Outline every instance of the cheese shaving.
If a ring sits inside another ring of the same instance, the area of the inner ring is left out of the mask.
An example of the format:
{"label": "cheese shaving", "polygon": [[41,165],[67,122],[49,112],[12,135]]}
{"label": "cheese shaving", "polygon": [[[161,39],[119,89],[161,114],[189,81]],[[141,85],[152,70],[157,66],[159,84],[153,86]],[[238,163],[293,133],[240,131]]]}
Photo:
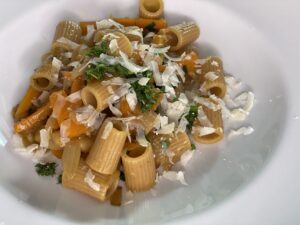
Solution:
{"label": "cheese shaving", "polygon": [[63,64],[60,60],[55,57],[53,57],[52,63],[52,67],[55,68],[56,72],[59,72],[61,68],[63,65]]}
{"label": "cheese shaving", "polygon": [[51,134],[50,130],[42,129],[40,131],[40,146],[44,148],[48,148],[49,144],[50,136],[50,132]]}
{"label": "cheese shaving", "polygon": [[185,174],[181,171],[177,172],[173,171],[164,171],[162,175],[162,177],[168,180],[173,181],[178,181],[182,184],[184,185],[188,185],[185,180],[184,175]]}
{"label": "cheese shaving", "polygon": [[137,98],[136,94],[134,90],[130,90],[126,96],[126,100],[128,104],[131,111],[134,111],[136,107],[138,100],[137,102]]}
{"label": "cheese shaving", "polygon": [[180,164],[184,167],[186,167],[188,163],[192,158],[194,154],[195,151],[191,150],[186,150],[188,151],[185,151],[182,155],[180,159]]}
{"label": "cheese shaving", "polygon": [[72,103],[79,102],[77,101],[81,100],[81,91],[76,91],[78,92],[75,92],[66,97],[66,100]]}
{"label": "cheese shaving", "polygon": [[79,48],[80,46],[80,45],[64,37],[62,37],[56,40],[56,42],[57,42],[68,45],[70,48],[74,50],[75,49]]}
{"label": "cheese shaving", "polygon": [[209,80],[212,81],[213,81],[219,78],[220,77],[213,72],[209,72],[205,74],[204,77]]}
{"label": "cheese shaving", "polygon": [[249,126],[247,127],[242,127],[238,129],[234,130],[236,129],[231,129],[228,135],[228,138],[231,138],[235,136],[244,135],[244,136],[252,134],[254,131],[253,127]]}
{"label": "cheese shaving", "polygon": [[158,132],[157,130],[157,134],[170,134],[174,132],[175,127],[175,123],[173,122],[169,124],[162,127],[161,128]]}
{"label": "cheese shaving", "polygon": [[89,169],[85,176],[84,181],[84,182],[88,184],[88,186],[94,190],[95,191],[99,192],[101,187],[100,188],[100,184],[95,182],[94,179],[95,179],[95,175],[93,173],[91,169]]}
{"label": "cheese shaving", "polygon": [[113,128],[113,124],[110,120],[106,125],[103,132],[101,136],[102,139],[106,140],[109,136]]}
{"label": "cheese shaving", "polygon": [[144,86],[146,86],[150,79],[151,78],[143,77],[138,81],[139,85]]}

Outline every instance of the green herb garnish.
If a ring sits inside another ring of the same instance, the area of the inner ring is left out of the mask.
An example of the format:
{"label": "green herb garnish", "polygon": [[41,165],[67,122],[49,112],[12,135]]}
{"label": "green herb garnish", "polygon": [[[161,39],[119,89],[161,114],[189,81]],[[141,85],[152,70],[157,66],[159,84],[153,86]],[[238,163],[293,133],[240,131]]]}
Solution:
{"label": "green herb garnish", "polygon": [[182,65],[184,66],[182,68],[186,75],[187,73],[188,75],[188,69],[186,65]]}
{"label": "green herb garnish", "polygon": [[167,140],[162,140],[161,142],[160,140],[161,149],[168,149],[170,145],[170,142]]}
{"label": "green herb garnish", "polygon": [[175,102],[179,100],[180,99],[176,96],[175,96],[172,101],[173,102]]}
{"label": "green herb garnish", "polygon": [[146,77],[151,78],[153,72],[149,70],[147,70],[141,73],[135,74],[137,73],[132,72],[120,64],[111,65],[101,62],[99,62],[95,64],[89,64],[86,70],[86,78],[87,80],[91,80],[93,78],[98,80],[102,80],[106,72],[107,73],[112,74],[112,75],[126,78],[141,77]]}
{"label": "green herb garnish", "polygon": [[137,99],[142,111],[142,112],[149,111],[152,107],[155,103],[156,104],[158,98],[161,93],[160,91],[156,89],[153,85],[150,84],[143,86],[138,83],[138,81],[135,82],[131,84],[131,86],[136,93]]}
{"label": "green herb garnish", "polygon": [[195,144],[193,142],[191,145],[191,150],[195,150],[196,148]]}
{"label": "green herb garnish", "polygon": [[87,56],[92,57],[99,57],[102,53],[107,54],[109,50],[109,47],[107,42],[105,41],[103,41],[100,45],[96,45],[91,48],[86,54]]}
{"label": "green herb garnish", "polygon": [[62,182],[62,174],[60,174],[57,178],[57,184],[61,184]]}
{"label": "green herb garnish", "polygon": [[53,176],[55,174],[56,170],[56,163],[54,162],[50,163],[42,164],[40,163],[36,164],[35,167],[37,174],[41,176]]}
{"label": "green herb garnish", "polygon": [[184,117],[187,119],[188,123],[187,127],[189,128],[187,129],[191,129],[193,125],[195,119],[197,118],[198,114],[198,109],[197,105],[191,105],[190,108],[189,113]]}
{"label": "green herb garnish", "polygon": [[154,32],[155,33],[159,31],[156,29],[156,25],[155,22],[153,22],[149,24],[144,28],[149,32]]}
{"label": "green herb garnish", "polygon": [[125,183],[125,175],[123,171],[120,171],[120,180],[124,181]]}

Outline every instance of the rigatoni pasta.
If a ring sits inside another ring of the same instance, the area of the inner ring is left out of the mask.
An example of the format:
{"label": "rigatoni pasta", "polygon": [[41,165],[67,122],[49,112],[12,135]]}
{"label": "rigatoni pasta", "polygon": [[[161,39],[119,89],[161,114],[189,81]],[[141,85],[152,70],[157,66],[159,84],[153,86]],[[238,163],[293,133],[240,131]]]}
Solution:
{"label": "rigatoni pasta", "polygon": [[130,191],[137,192],[146,191],[153,187],[155,183],[155,179],[156,175],[155,168],[154,157],[150,143],[148,147],[144,147],[137,148],[127,151],[126,148],[122,156],[122,162],[124,169],[124,173],[126,178],[125,182],[127,187]]}
{"label": "rigatoni pasta", "polygon": [[105,174],[112,174],[117,168],[127,136],[126,132],[118,129],[114,127],[113,123],[108,119],[104,123],[97,135],[97,136],[93,145],[86,160],[87,164],[94,170],[100,173]]}
{"label": "rigatoni pasta", "polygon": [[63,173],[62,178],[62,183],[64,187],[71,188],[88,195],[101,201],[105,201],[109,199],[116,189],[118,185],[119,177],[119,171],[115,171],[112,175],[103,175],[89,169],[85,162],[82,160],[80,160],[79,166],[78,166],[73,178],[69,180],[65,173]]}
{"label": "rigatoni pasta", "polygon": [[[221,141],[224,137],[224,119],[246,118],[254,104],[254,95],[250,92],[231,99],[229,90],[233,77],[225,77],[222,60],[216,56],[203,59],[197,48],[190,46],[200,37],[200,29],[196,22],[189,21],[170,26],[164,18],[164,4],[162,0],[139,0],[139,18],[117,18],[113,16],[99,21],[77,22],[67,20],[58,23],[50,49],[42,57],[41,63],[31,76],[30,86],[18,106],[13,109],[14,130],[24,145],[24,150],[34,154],[34,160],[40,161],[35,166],[37,173],[42,176],[55,176],[58,161],[62,163],[62,173],[59,177],[64,187],[76,190],[101,201],[111,201],[112,205],[120,206],[122,202],[122,191],[141,192],[150,190],[164,177],[169,180],[174,180],[186,185],[189,181],[185,181],[183,172],[177,170],[186,166],[193,155],[194,143],[211,144]],[[226,106],[231,100],[232,108]],[[175,165],[180,162],[181,168]]]}

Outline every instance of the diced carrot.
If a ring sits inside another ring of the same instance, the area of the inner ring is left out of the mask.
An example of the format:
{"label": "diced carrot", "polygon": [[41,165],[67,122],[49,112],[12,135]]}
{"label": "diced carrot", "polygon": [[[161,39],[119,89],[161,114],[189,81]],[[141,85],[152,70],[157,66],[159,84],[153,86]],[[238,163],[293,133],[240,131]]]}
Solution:
{"label": "diced carrot", "polygon": [[131,111],[130,107],[129,106],[125,97],[122,97],[120,101],[120,110],[123,116],[126,117],[136,115],[134,116],[141,114],[141,110],[138,104],[137,106],[136,106],[134,111]]}
{"label": "diced carrot", "polygon": [[165,70],[166,66],[164,65],[158,65],[159,69],[159,70],[162,74]]}
{"label": "diced carrot", "polygon": [[32,87],[30,85],[25,95],[22,100],[18,106],[18,107],[15,113],[15,117],[19,117],[23,115],[28,111],[32,104],[32,100],[40,95],[41,93],[42,92],[38,91]]}
{"label": "diced carrot", "polygon": [[67,119],[61,123],[61,131],[63,130],[64,135],[69,138],[74,138],[84,134],[89,130],[89,128],[82,124],[78,123],[72,119]]}
{"label": "diced carrot", "polygon": [[59,149],[52,149],[51,152],[56,158],[61,159],[62,158],[63,150]]}
{"label": "diced carrot", "polygon": [[112,19],[119,23],[125,26],[137,26],[143,29],[152,24],[155,24],[154,28],[158,30],[162,29],[167,27],[167,23],[165,19],[154,19],[136,18],[114,18]]}
{"label": "diced carrot", "polygon": [[38,109],[38,110],[29,116],[16,123],[14,127],[15,128],[15,132],[18,133],[23,132],[32,128],[40,122],[44,120],[51,114],[52,110],[50,107],[50,103],[47,103],[47,104]]}
{"label": "diced carrot", "polygon": [[194,51],[192,51],[188,54],[187,54],[183,60],[178,63],[181,64],[181,65],[186,67],[187,72],[189,76],[193,78],[195,75],[195,61],[199,58],[197,53]]}
{"label": "diced carrot", "polygon": [[83,76],[79,76],[75,78],[72,84],[71,89],[71,93],[72,93],[76,92],[82,89],[83,88],[85,83],[84,82]]}
{"label": "diced carrot", "polygon": [[83,21],[79,23],[79,24],[81,28],[81,32],[84,37],[87,33],[87,28],[89,25],[93,25],[96,30],[96,22],[94,21]]}

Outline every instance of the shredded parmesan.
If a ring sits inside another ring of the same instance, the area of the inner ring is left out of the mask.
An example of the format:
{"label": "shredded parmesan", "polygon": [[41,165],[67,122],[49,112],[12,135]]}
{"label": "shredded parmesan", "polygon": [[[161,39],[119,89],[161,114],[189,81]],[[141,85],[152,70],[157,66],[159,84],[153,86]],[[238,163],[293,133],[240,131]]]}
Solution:
{"label": "shredded parmesan", "polygon": [[76,91],[78,92],[75,92],[69,95],[66,99],[68,101],[72,103],[74,103],[80,100],[81,100],[81,91]]}
{"label": "shredded parmesan", "polygon": [[157,130],[157,134],[170,134],[174,132],[175,127],[175,123],[173,122],[169,124],[162,127],[161,128],[158,132]]}
{"label": "shredded parmesan", "polygon": [[146,86],[148,82],[150,79],[151,78],[143,77],[138,81],[139,85],[144,86]]}
{"label": "shredded parmesan", "polygon": [[209,80],[212,81],[213,81],[219,78],[220,77],[213,72],[209,72],[205,74],[204,77]]}
{"label": "shredded parmesan", "polygon": [[53,57],[52,64],[53,67],[55,68],[56,72],[60,71],[60,70],[63,65],[63,64],[60,60],[55,57]]}
{"label": "shredded parmesan", "polygon": [[168,180],[173,181],[178,181],[182,184],[184,185],[188,185],[185,180],[184,175],[185,174],[181,171],[177,172],[173,171],[164,171],[162,175],[162,177],[163,177]]}
{"label": "shredded parmesan", "polygon": [[50,130],[42,129],[40,131],[40,146],[44,148],[48,148],[49,144],[50,136]]}
{"label": "shredded parmesan", "polygon": [[185,151],[182,155],[180,159],[180,162],[183,167],[187,167],[186,166],[190,160],[191,160],[193,156],[195,151],[191,150],[187,150],[189,151]]}
{"label": "shredded parmesan", "polygon": [[94,179],[95,179],[95,175],[93,173],[91,169],[89,169],[85,176],[84,181],[84,182],[88,184],[88,186],[94,190],[95,191],[99,192],[101,187],[100,188],[100,184],[95,182]]}
{"label": "shredded parmesan", "polygon": [[250,126],[246,127],[242,127],[238,129],[234,130],[236,129],[231,129],[228,135],[228,138],[231,138],[235,136],[244,135],[244,136],[252,134],[254,131],[254,129]]}
{"label": "shredded parmesan", "polygon": [[101,136],[102,139],[106,140],[109,136],[113,128],[113,124],[110,120],[106,125],[103,132]]}

